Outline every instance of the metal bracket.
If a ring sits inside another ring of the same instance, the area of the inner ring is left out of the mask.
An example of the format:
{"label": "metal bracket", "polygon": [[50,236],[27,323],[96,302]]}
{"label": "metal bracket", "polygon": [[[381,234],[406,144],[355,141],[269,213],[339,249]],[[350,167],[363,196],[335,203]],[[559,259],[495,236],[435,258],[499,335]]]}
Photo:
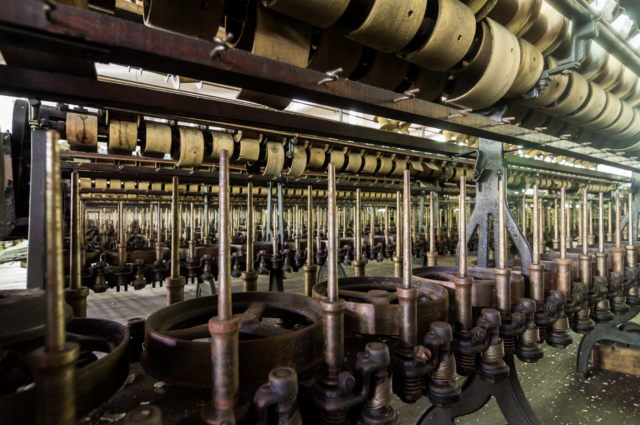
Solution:
{"label": "metal bracket", "polygon": [[503,358],[510,369],[509,378],[499,383],[486,383],[477,373],[471,376],[463,383],[461,398],[452,408],[442,408],[431,406],[422,416],[417,423],[421,425],[454,425],[456,418],[474,413],[484,407],[491,398],[495,398],[501,411],[509,424],[532,425],[542,425],[529,403],[522,389],[518,376],[513,355],[508,355]]}
{"label": "metal bracket", "polygon": [[460,157],[469,156],[474,153],[476,154],[476,162],[474,166],[473,175],[473,182],[477,182],[484,178],[486,179],[486,174],[484,177],[482,172],[487,171],[483,167],[484,160],[484,156],[481,150],[477,149],[463,154],[456,155],[456,157]]}
{"label": "metal bracket", "polygon": [[[498,181],[502,179],[506,193],[507,185],[507,169],[504,159],[504,147],[502,143],[480,138],[479,143],[479,150],[483,154],[481,160],[476,166],[481,172],[476,187],[476,203],[467,226],[467,244],[471,240],[475,232],[479,227],[478,268],[488,268],[489,245],[489,229],[490,217],[494,218],[494,252],[497,252],[497,246],[499,239],[499,230],[497,224],[499,209],[499,203]],[[531,249],[511,213],[505,199],[505,222],[506,228],[520,254],[522,274],[528,278],[529,274],[529,265],[532,260]],[[459,246],[456,255],[456,265],[459,264]]]}
{"label": "metal bracket", "polygon": [[640,346],[640,336],[636,334],[621,331],[616,326],[629,321],[640,313],[640,306],[631,306],[628,312],[622,315],[615,315],[614,320],[605,324],[596,322],[595,329],[588,334],[583,336],[579,346],[576,361],[576,376],[580,378],[587,378],[589,374],[588,368],[592,350],[596,343],[604,340],[609,341],[633,345]]}

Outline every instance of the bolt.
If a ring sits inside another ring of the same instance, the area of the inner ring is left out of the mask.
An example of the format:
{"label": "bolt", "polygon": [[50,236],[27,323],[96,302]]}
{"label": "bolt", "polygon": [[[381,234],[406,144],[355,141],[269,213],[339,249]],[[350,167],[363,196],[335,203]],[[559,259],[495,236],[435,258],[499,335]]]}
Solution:
{"label": "bolt", "polygon": [[422,362],[426,362],[430,360],[431,356],[431,353],[429,349],[420,345],[415,347],[415,355],[416,359]]}

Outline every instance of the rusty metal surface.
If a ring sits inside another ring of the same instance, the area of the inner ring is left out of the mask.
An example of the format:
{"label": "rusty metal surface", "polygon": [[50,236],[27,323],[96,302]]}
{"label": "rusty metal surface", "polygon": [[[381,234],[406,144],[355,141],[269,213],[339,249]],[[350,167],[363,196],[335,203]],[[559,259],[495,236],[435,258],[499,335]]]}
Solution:
{"label": "rusty metal surface", "polygon": [[[351,332],[374,335],[399,335],[399,312],[397,289],[402,286],[402,278],[388,277],[355,277],[338,279],[338,296],[346,301],[345,322],[345,330]],[[440,287],[429,282],[414,282],[413,287],[417,288],[419,292],[417,313],[418,333],[423,333],[428,331],[430,324],[436,321],[447,321],[448,317],[449,298],[447,292]],[[326,282],[320,282],[313,289],[313,297],[320,299],[326,298]]]}
{"label": "rusty metal surface", "polygon": [[[318,301],[305,296],[283,293],[268,293],[248,292],[232,294],[233,314],[241,320],[239,351],[240,359],[239,373],[241,385],[253,385],[266,382],[269,371],[276,367],[291,367],[300,373],[310,368],[322,358],[322,315]],[[153,376],[173,384],[203,388],[211,388],[211,349],[208,319],[217,315],[217,296],[210,296],[186,301],[160,309],[147,319],[145,331],[145,341],[146,349],[141,360],[146,371]],[[291,320],[294,329],[279,328],[265,318]]]}
{"label": "rusty metal surface", "polygon": [[[469,267],[467,275],[474,279],[472,290],[472,304],[474,308],[492,308],[495,304],[495,274],[493,269],[488,269]],[[446,266],[440,266],[436,267],[413,268],[413,283],[418,286],[421,282],[426,282],[438,284],[448,290],[450,298],[454,297],[455,285],[453,281],[454,277],[459,277],[459,272],[458,267]],[[511,304],[516,305],[519,299],[525,297],[524,277],[520,274],[514,273],[511,280],[512,289],[511,294]]]}

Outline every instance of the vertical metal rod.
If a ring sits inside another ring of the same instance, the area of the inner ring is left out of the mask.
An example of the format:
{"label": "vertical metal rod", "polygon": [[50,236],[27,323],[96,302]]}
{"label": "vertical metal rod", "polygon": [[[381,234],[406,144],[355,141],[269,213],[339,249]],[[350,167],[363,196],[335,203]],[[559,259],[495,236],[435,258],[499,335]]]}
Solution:
{"label": "vertical metal rod", "polygon": [[126,263],[126,246],[125,233],[124,212],[123,203],[124,202],[120,201],[118,207],[118,241],[119,263],[122,268]]}
{"label": "vertical metal rod", "polygon": [[[458,226],[459,232],[459,276],[463,278],[467,277],[468,270],[467,257],[467,234],[466,223],[459,222]],[[460,189],[459,204],[460,216],[465,217],[466,215],[466,177],[462,175],[460,182]]]}
{"label": "vertical metal rod", "polygon": [[402,254],[402,222],[401,212],[402,210],[402,192],[398,191],[396,194],[397,198],[396,221],[396,256],[401,258]]}
{"label": "vertical metal rod", "polygon": [[404,170],[403,201],[404,206],[403,229],[403,263],[404,267],[403,274],[403,286],[406,290],[412,287],[412,266],[411,243],[411,228],[410,224],[411,216],[411,203],[410,180],[410,170]]}
{"label": "vertical metal rod", "polygon": [[178,191],[179,181],[178,177],[173,177],[172,184],[171,216],[172,227],[171,230],[171,278],[178,278],[180,275],[180,256],[179,249],[180,227],[179,204],[179,193]]}
{"label": "vertical metal rod", "polygon": [[58,133],[54,131],[47,131],[46,136],[45,190],[46,226],[46,240],[47,254],[46,259],[47,281],[46,287],[47,309],[47,318],[45,340],[45,351],[49,353],[61,352],[65,348],[66,338],[65,334],[64,289],[64,275],[62,237],[62,220],[61,216],[62,206],[60,190],[60,166],[58,142]]}
{"label": "vertical metal rod", "polygon": [[[593,226],[592,207],[592,201],[588,201],[589,209],[589,214],[588,218],[589,222],[589,236],[593,236]],[[586,188],[585,191],[586,193]]]}
{"label": "vertical metal rod", "polygon": [[601,191],[599,194],[599,224],[598,247],[598,253],[604,253],[604,209],[603,194]]}
{"label": "vertical metal rod", "polygon": [[558,202],[556,198],[554,201],[554,234],[555,240],[558,240]]}
{"label": "vertical metal rod", "polygon": [[616,248],[621,248],[621,215],[620,194],[616,192],[616,223],[615,242]]}
{"label": "vertical metal rod", "polygon": [[219,320],[228,320],[232,318],[231,281],[230,231],[229,208],[229,179],[228,154],[226,150],[220,151],[219,176],[219,209],[220,213],[219,224],[219,284],[218,307],[218,316]]}
{"label": "vertical metal rod", "polygon": [[329,163],[327,172],[328,176],[328,232],[327,249],[328,251],[327,264],[328,277],[327,292],[328,301],[332,302],[336,301],[338,297],[337,255],[336,221],[335,178],[335,164]]}
{"label": "vertical metal rod", "polygon": [[533,234],[532,263],[536,265],[539,264],[540,250],[540,226],[538,206],[538,185],[534,185],[533,188]]}
{"label": "vertical metal rod", "polygon": [[358,262],[362,260],[362,247],[361,224],[361,189],[357,187],[356,192],[356,200],[355,223],[355,233],[354,237],[355,259]]}
{"label": "vertical metal rod", "polygon": [[246,226],[247,242],[246,257],[247,255],[246,270],[248,272],[253,272],[254,268],[253,260],[254,256],[253,238],[254,228],[253,205],[253,186],[250,181],[247,185],[248,194],[247,197],[247,209]]}
{"label": "vertical metal rod", "polygon": [[79,289],[81,285],[81,272],[82,268],[81,259],[81,246],[80,241],[81,235],[80,204],[80,197],[78,172],[73,172],[71,175],[71,191],[70,196],[71,200],[70,221],[71,227],[70,244],[71,251],[69,256],[70,258],[70,289]]}
{"label": "vertical metal rod", "polygon": [[523,196],[522,201],[522,232],[526,240],[527,232],[527,221],[526,200],[526,196]]}
{"label": "vertical metal rod", "polygon": [[307,219],[307,266],[311,266],[314,265],[313,254],[314,253],[313,246],[314,223],[313,222],[313,202],[312,187],[310,184],[308,187],[308,196]]}
{"label": "vertical metal rod", "polygon": [[608,232],[606,232],[610,235],[612,232],[612,205],[611,201],[609,201],[608,218]]}
{"label": "vertical metal rod", "polygon": [[587,229],[589,226],[589,234],[592,234],[592,228],[589,224],[589,218],[591,206],[591,202],[588,200],[587,189],[583,189],[583,205],[584,209],[583,214],[583,233],[582,237],[583,251],[583,256],[588,255],[588,240]]}
{"label": "vertical metal rod", "polygon": [[566,259],[567,239],[566,235],[567,225],[565,206],[566,199],[566,195],[565,188],[561,188],[561,194],[560,217],[560,222],[561,226],[560,231],[560,259]]}
{"label": "vertical metal rod", "polygon": [[[506,269],[507,264],[506,257],[506,243],[505,220],[505,203],[504,184],[501,179],[499,182],[499,218],[498,222],[499,238],[499,247],[498,264],[498,268],[503,270]],[[464,239],[466,242],[466,234]]]}
{"label": "vertical metal rod", "polygon": [[203,238],[204,244],[208,244],[209,242],[210,227],[209,212],[209,204],[208,189],[209,185],[205,183],[204,188],[204,194],[205,194],[203,199],[204,203],[203,218],[203,227],[202,225],[203,233]]}
{"label": "vertical metal rod", "polygon": [[430,201],[429,222],[430,220],[429,227],[429,231],[430,253],[435,253],[435,218],[434,197],[434,193],[432,190],[430,193]]}
{"label": "vertical metal rod", "polygon": [[629,192],[628,203],[628,218],[629,216],[628,223],[628,246],[632,246],[634,245],[633,236],[633,221],[634,223],[633,215],[633,194]]}

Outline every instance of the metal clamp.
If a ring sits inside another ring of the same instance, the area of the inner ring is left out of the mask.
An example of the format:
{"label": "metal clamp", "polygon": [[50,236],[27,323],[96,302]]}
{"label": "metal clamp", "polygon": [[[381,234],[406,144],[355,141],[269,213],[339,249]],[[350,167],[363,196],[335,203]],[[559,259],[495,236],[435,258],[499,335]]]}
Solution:
{"label": "metal clamp", "polygon": [[223,52],[233,47],[230,42],[233,40],[234,36],[232,33],[228,33],[225,37],[219,37],[217,36],[213,38],[213,42],[217,45],[211,50],[210,56],[212,59],[221,57]]}
{"label": "metal clamp", "polygon": [[336,69],[331,71],[327,71],[326,73],[327,77],[323,79],[318,82],[318,86],[324,86],[328,84],[330,82],[336,81],[338,78],[338,74],[344,71],[341,67]]}
{"label": "metal clamp", "polygon": [[394,99],[394,103],[400,102],[401,101],[413,99],[416,97],[416,93],[420,92],[420,88],[418,88],[414,89],[408,90],[404,92],[404,96],[400,97],[401,98]]}

